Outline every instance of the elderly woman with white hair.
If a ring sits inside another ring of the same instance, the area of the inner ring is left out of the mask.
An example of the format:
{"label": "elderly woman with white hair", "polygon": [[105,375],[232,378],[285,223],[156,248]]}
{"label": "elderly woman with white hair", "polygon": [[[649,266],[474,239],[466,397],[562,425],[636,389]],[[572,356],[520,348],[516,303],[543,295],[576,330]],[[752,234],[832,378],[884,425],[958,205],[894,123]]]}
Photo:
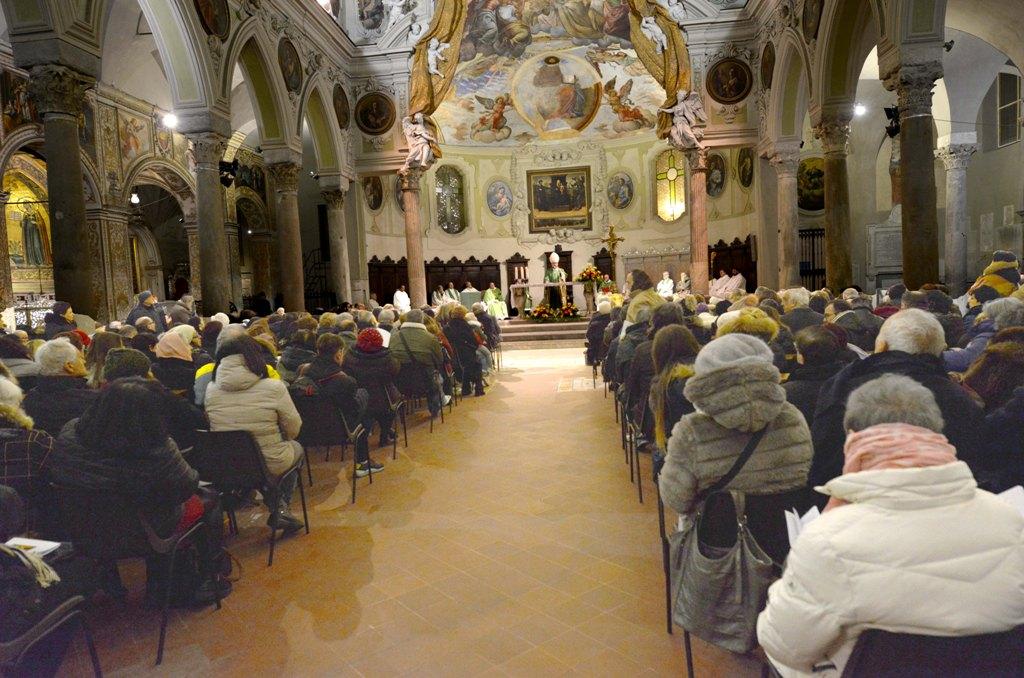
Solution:
{"label": "elderly woman with white hair", "polygon": [[971,330],[972,337],[964,348],[950,348],[942,353],[943,362],[948,372],[964,372],[980,357],[996,332],[1007,328],[1024,326],[1024,301],[1011,297],[1005,297],[986,303],[977,324]]}
{"label": "elderly woman with white hair", "polygon": [[933,395],[946,422],[946,435],[957,450],[959,457],[972,466],[977,463],[981,447],[980,422],[983,416],[981,408],[966,390],[950,378],[940,357],[945,345],[945,332],[932,313],[917,309],[906,309],[888,318],[881,327],[876,341],[874,354],[851,363],[822,385],[812,427],[814,454],[809,480],[812,486],[823,485],[841,473],[843,465],[843,445],[845,437],[843,422],[848,397],[856,388],[885,374],[899,374],[908,376],[928,389]]}
{"label": "elderly woman with white hair", "polygon": [[869,628],[891,632],[935,636],[963,636],[1002,632],[1024,624],[1024,519],[1014,507],[979,488],[968,465],[957,459],[957,450],[942,433],[945,422],[932,391],[909,377],[888,374],[867,382],[851,392],[844,417],[845,439],[842,474],[818,489],[831,497],[824,514],[804,529],[791,549],[783,578],[770,587],[767,606],[758,619],[758,638],[768,657],[783,676],[840,676],[860,633]]}
{"label": "elderly woman with white hair", "polygon": [[83,354],[65,337],[49,340],[39,348],[35,356],[40,369],[35,387],[27,393],[23,405],[26,412],[35,422],[36,427],[54,436],[58,435],[65,424],[72,419],[79,417],[96,398],[96,391],[89,388],[86,379],[88,372]]}
{"label": "elderly woman with white hair", "polygon": [[14,379],[9,377],[4,368],[4,375],[0,377],[0,483],[16,490],[31,511],[36,497],[42,490],[41,482],[44,466],[53,448],[54,442],[52,437],[44,431],[35,429],[33,420],[22,410],[23,392]]}

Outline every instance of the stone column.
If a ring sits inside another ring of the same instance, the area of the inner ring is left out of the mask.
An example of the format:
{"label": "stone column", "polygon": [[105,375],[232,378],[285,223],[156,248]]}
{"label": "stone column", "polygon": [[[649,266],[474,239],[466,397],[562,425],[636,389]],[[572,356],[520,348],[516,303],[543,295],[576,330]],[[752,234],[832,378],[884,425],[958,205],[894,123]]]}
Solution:
{"label": "stone column", "polygon": [[281,281],[280,287],[284,298],[284,307],[288,312],[304,310],[304,281],[303,260],[298,203],[298,175],[301,168],[299,164],[292,162],[270,164],[268,168],[273,179],[276,195],[275,206]]}
{"label": "stone column", "polygon": [[798,210],[797,175],[800,158],[800,148],[778,147],[769,160],[776,172],[778,196],[777,202],[778,250],[778,289],[783,289],[802,286],[800,267],[799,215]]}
{"label": "stone column", "polygon": [[690,275],[692,292],[708,295],[708,253],[706,177],[708,149],[698,148],[686,152],[690,170]]}
{"label": "stone column", "polygon": [[273,235],[271,231],[254,231],[249,240],[252,271],[252,292],[253,296],[262,291],[266,293],[268,298],[272,300],[276,292],[272,278],[272,252],[271,248]]}
{"label": "stone column", "polygon": [[191,135],[196,163],[196,199],[198,227],[196,242],[199,249],[197,268],[191,256],[193,283],[193,295],[201,302],[201,313],[208,316],[218,312],[227,312],[231,293],[228,253],[224,227],[225,212],[219,165],[226,148],[225,136],[211,132]]}
{"label": "stone column", "polygon": [[815,130],[816,137],[822,141],[825,157],[825,230],[826,286],[837,295],[852,284],[852,267],[850,254],[851,240],[850,213],[847,158],[851,119],[848,114],[826,114]]}
{"label": "stone column", "polygon": [[976,144],[952,144],[947,147],[937,150],[936,155],[943,163],[946,169],[945,246],[945,281],[954,297],[961,295],[968,288],[968,241],[969,217],[967,213],[967,195],[966,172],[970,159],[977,149]]}
{"label": "stone column", "polygon": [[6,207],[10,197],[10,192],[0,191],[0,310],[11,307],[14,301],[12,277],[9,254],[9,245],[6,221]]}
{"label": "stone column", "polygon": [[88,256],[91,234],[87,224],[79,139],[78,118],[83,108],[85,88],[93,84],[91,80],[71,69],[56,65],[44,65],[32,68],[29,83],[31,97],[43,119],[44,133],[44,148],[47,164],[47,185],[51,223],[51,236],[55,293],[58,299],[69,302],[77,312],[97,317],[103,309],[104,286],[101,261]]}
{"label": "stone column", "polygon": [[411,168],[400,171],[401,186],[403,199],[405,227],[407,267],[411,306],[416,309],[427,304],[426,279],[419,206],[420,182],[423,173],[422,169]]}
{"label": "stone column", "polygon": [[[187,223],[184,225],[187,241],[189,258],[190,280],[190,292],[197,302],[202,300],[199,295],[202,294],[202,249],[200,241],[199,228],[198,224],[194,223]],[[208,316],[213,313],[207,313]]]}
{"label": "stone column", "polygon": [[337,297],[338,302],[345,301],[352,301],[350,278],[350,267],[347,243],[346,223],[344,211],[345,192],[341,190],[326,190],[321,194],[327,205],[327,214],[330,246],[331,280],[331,285]]}
{"label": "stone column", "polygon": [[932,91],[935,81],[942,77],[941,62],[904,66],[890,77],[887,86],[895,82],[900,114],[900,155],[902,194],[903,279],[908,289],[914,290],[926,283],[933,283],[939,281],[938,258],[939,257],[934,154],[935,144],[932,110]]}
{"label": "stone column", "polygon": [[900,164],[900,139],[898,135],[891,139],[891,154],[889,166],[889,171],[891,187],[891,201],[893,207],[902,204],[902,176]]}
{"label": "stone column", "polygon": [[231,221],[225,221],[225,234],[227,247],[229,267],[229,273],[231,284],[231,301],[241,308],[242,291],[240,257],[239,256],[239,242],[238,223]]}

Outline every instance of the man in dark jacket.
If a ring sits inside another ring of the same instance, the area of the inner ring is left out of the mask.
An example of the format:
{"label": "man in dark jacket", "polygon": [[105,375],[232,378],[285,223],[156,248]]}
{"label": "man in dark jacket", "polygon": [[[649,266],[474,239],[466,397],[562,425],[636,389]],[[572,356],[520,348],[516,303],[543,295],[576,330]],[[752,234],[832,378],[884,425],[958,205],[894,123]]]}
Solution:
{"label": "man in dark jacket", "polygon": [[851,310],[837,314],[833,322],[846,330],[851,343],[869,353],[874,350],[875,340],[884,321],[872,312],[869,302],[859,297],[850,302]]}
{"label": "man in dark jacket", "polygon": [[1009,401],[1000,408],[992,412],[985,419],[985,448],[980,471],[973,469],[980,485],[993,492],[999,492],[1024,483],[1024,387],[1018,387]]}
{"label": "man in dark jacket", "polygon": [[849,363],[852,356],[846,349],[845,342],[841,343],[837,335],[823,326],[819,325],[806,328],[796,333],[795,339],[798,367],[791,372],[787,381],[783,386],[786,393],[787,401],[794,405],[803,414],[808,426],[812,424],[820,390],[823,385]]}
{"label": "man in dark jacket", "polygon": [[134,326],[137,320],[144,317],[150,318],[155,323],[157,335],[167,330],[166,319],[163,312],[157,305],[157,299],[151,291],[147,290],[137,294],[137,305],[129,313],[125,323]]}
{"label": "man in dark jacket", "polygon": [[65,338],[57,338],[46,343],[37,350],[36,359],[40,366],[40,371],[34,388],[26,394],[23,404],[24,411],[35,421],[35,428],[57,437],[67,422],[80,416],[95,399],[97,392],[87,387],[86,378],[88,374],[82,353]]}
{"label": "man in dark jacket", "polygon": [[347,319],[339,322],[338,327],[338,334],[342,339],[345,345],[346,350],[350,350],[355,344],[357,340],[357,326],[355,321]]}
{"label": "man in dark jacket", "polygon": [[344,372],[341,365],[345,351],[344,341],[338,335],[326,334],[317,338],[315,359],[307,365],[302,376],[314,382],[320,394],[331,400],[337,410],[346,416],[350,426],[355,426],[361,415],[361,409],[356,399],[357,384],[355,379]]}
{"label": "man in dark jacket", "polygon": [[[419,392],[425,389],[428,394],[428,407],[434,415],[439,411],[445,395],[440,387],[441,377],[444,373],[444,359],[442,347],[439,340],[426,329],[423,312],[417,308],[406,313],[406,321],[392,334],[389,349],[392,355],[400,364],[400,373],[399,388],[405,392],[409,387]],[[418,383],[413,375],[425,375],[430,379],[430,383]],[[415,371],[414,365],[426,371]]]}
{"label": "man in dark jacket", "polygon": [[71,306],[68,302],[58,301],[54,303],[51,311],[44,316],[44,338],[48,340],[62,333],[72,331],[77,329],[73,310]]}
{"label": "man in dark jacket", "polygon": [[473,314],[481,325],[483,329],[488,348],[493,350],[501,343],[501,332],[500,327],[497,321],[494,317],[487,313],[486,305],[482,302],[473,303]]}
{"label": "man in dark jacket", "polygon": [[597,311],[590,319],[587,330],[586,341],[586,365],[594,365],[600,362],[605,356],[605,349],[603,339],[604,332],[611,320],[611,302],[604,300],[597,304]]}
{"label": "man in dark jacket", "polygon": [[784,312],[781,318],[782,321],[794,335],[804,328],[817,325],[821,325],[824,321],[824,315],[816,312],[808,307],[811,296],[805,288],[793,288],[780,291]]}
{"label": "man in dark jacket", "polygon": [[821,387],[812,427],[814,454],[808,480],[810,486],[822,485],[842,473],[846,432],[843,427],[847,398],[857,387],[884,374],[902,374],[920,383],[933,393],[946,423],[944,434],[956,448],[958,457],[973,467],[978,463],[981,450],[982,409],[961,386],[950,379],[939,357],[945,345],[943,328],[931,313],[917,309],[907,309],[886,320],[877,338],[874,355],[851,363]]}
{"label": "man in dark jacket", "polygon": [[647,340],[647,336],[650,325],[651,312],[649,308],[644,308],[637,316],[637,322],[627,328],[620,340],[615,357],[614,372],[615,380],[620,383],[626,383],[637,346]]}

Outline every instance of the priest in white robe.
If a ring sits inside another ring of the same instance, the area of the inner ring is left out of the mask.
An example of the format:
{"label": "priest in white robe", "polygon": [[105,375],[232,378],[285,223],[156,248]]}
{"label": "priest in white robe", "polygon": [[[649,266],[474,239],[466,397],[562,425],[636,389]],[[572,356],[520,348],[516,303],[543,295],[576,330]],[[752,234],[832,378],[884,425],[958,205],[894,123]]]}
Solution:
{"label": "priest in white robe", "polygon": [[669,272],[665,271],[661,280],[658,282],[656,290],[658,295],[667,299],[671,299],[673,295],[675,286]]}
{"label": "priest in white robe", "polygon": [[737,291],[742,292],[746,292],[746,282],[745,278],[737,269],[733,268],[732,273],[727,282],[725,283],[722,297],[727,298]]}
{"label": "priest in white robe", "polygon": [[401,285],[398,290],[395,291],[393,298],[393,304],[400,314],[408,312],[411,308],[411,303],[410,298],[403,285]]}
{"label": "priest in white robe", "polygon": [[719,277],[715,279],[710,283],[709,290],[709,297],[725,298],[728,295],[724,292],[731,278],[724,269],[719,271]]}

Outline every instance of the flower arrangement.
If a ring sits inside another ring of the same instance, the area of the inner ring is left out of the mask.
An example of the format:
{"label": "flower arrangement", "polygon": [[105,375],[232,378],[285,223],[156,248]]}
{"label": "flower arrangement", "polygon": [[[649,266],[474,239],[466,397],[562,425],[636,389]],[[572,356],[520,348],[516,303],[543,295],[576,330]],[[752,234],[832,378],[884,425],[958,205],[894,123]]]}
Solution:
{"label": "flower arrangement", "polygon": [[573,304],[567,304],[560,308],[553,308],[543,302],[535,306],[526,313],[527,318],[535,322],[557,322],[577,319],[579,316],[579,309]]}
{"label": "flower arrangement", "polygon": [[600,292],[604,294],[615,294],[617,291],[616,283],[610,280],[606,282],[602,282],[600,286]]}
{"label": "flower arrangement", "polygon": [[591,283],[595,283],[601,281],[603,278],[603,274],[593,265],[587,265],[576,277],[574,282]]}

